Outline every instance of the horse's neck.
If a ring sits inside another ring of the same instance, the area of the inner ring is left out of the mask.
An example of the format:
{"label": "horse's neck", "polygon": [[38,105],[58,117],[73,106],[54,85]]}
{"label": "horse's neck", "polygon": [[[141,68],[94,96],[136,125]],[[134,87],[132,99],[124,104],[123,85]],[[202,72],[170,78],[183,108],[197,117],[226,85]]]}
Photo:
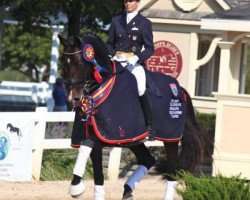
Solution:
{"label": "horse's neck", "polygon": [[113,68],[113,61],[109,60],[108,59],[107,65],[104,66],[107,71],[111,74],[112,74],[114,69]]}

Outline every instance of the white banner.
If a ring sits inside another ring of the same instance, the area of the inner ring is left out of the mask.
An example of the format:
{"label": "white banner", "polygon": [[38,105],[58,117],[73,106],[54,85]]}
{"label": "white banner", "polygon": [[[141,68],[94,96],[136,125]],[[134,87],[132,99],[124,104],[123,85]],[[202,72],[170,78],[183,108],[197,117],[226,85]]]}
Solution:
{"label": "white banner", "polygon": [[35,125],[35,121],[29,117],[25,117],[26,113],[21,117],[8,117],[0,116],[0,181],[30,181],[32,176],[32,135]]}

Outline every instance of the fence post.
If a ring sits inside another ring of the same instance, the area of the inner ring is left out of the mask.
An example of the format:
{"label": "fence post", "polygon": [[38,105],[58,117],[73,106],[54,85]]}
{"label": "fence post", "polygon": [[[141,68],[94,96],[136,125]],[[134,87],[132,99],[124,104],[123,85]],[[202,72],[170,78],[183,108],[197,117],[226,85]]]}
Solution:
{"label": "fence post", "polygon": [[109,159],[108,168],[107,172],[108,180],[112,180],[113,181],[118,179],[119,174],[120,162],[121,158],[122,148],[118,147],[114,147],[110,152]]}
{"label": "fence post", "polygon": [[33,145],[32,164],[32,174],[34,179],[39,181],[40,179],[41,168],[43,151],[43,146],[46,128],[46,118],[47,108],[45,107],[38,107],[37,109],[36,107],[37,121],[37,122],[35,126],[35,131],[33,137]]}

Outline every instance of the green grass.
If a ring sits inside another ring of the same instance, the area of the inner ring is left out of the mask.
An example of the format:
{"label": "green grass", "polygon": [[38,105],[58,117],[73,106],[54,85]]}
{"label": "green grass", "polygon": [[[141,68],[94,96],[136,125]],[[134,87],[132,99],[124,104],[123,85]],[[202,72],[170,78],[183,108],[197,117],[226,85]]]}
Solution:
{"label": "green grass", "polygon": [[213,177],[202,175],[198,178],[188,173],[180,172],[180,175],[178,179],[184,180],[185,185],[184,189],[178,189],[178,193],[182,196],[184,200],[240,200],[250,200],[250,184],[244,179],[240,179],[240,175],[236,176],[228,177],[223,177],[222,175],[218,175],[215,177]]}
{"label": "green grass", "polygon": [[[72,177],[73,168],[74,166],[78,150],[72,149],[64,150],[66,149],[62,150],[45,150],[43,154],[42,167],[40,180],[43,181],[66,180],[70,180]],[[88,161],[88,162],[84,177],[85,179],[89,179],[93,178],[93,174],[92,165],[90,161]]]}
{"label": "green grass", "polygon": [[26,82],[30,82],[29,78],[21,73],[17,71],[11,70],[5,69],[7,70],[0,70],[0,81],[15,81]]}

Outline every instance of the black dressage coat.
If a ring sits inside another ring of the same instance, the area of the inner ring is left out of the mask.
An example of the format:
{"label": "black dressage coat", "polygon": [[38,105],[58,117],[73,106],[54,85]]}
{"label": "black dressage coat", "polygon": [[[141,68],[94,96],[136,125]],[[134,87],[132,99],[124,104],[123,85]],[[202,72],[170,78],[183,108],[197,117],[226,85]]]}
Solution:
{"label": "black dressage coat", "polygon": [[[151,21],[146,18],[139,13],[127,24],[126,19],[126,13],[113,17],[109,31],[109,37],[106,46],[108,50],[109,55],[114,56],[117,51],[132,52],[139,57],[139,63],[144,63],[146,59],[147,59],[154,53],[154,49],[152,29]],[[145,49],[142,51],[143,45]]]}

